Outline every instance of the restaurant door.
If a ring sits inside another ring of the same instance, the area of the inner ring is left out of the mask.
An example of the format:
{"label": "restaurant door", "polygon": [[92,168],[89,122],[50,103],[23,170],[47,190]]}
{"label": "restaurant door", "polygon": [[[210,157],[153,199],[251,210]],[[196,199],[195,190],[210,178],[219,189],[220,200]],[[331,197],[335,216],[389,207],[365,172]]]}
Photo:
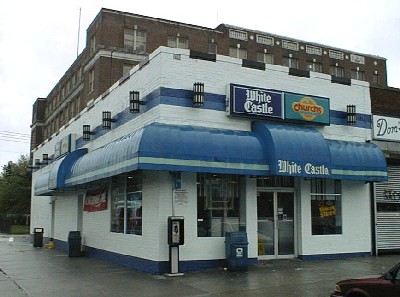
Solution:
{"label": "restaurant door", "polygon": [[259,259],[292,258],[295,256],[295,242],[294,238],[295,222],[295,207],[294,192],[285,190],[286,191],[258,191],[257,196],[257,200],[258,244],[258,255]]}

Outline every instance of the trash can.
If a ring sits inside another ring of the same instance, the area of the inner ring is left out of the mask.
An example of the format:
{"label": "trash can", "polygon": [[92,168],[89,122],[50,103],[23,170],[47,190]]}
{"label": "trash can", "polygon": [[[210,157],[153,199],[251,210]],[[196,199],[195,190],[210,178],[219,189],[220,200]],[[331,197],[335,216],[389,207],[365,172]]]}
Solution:
{"label": "trash can", "polygon": [[227,268],[232,271],[248,271],[248,246],[247,233],[239,231],[240,232],[227,232],[225,238],[226,257],[227,263]]}
{"label": "trash can", "polygon": [[11,233],[11,220],[7,218],[1,218],[0,216],[0,233],[12,234]]}
{"label": "trash can", "polygon": [[43,238],[44,228],[34,228],[34,234],[33,243],[33,247],[43,247]]}
{"label": "trash can", "polygon": [[68,256],[71,257],[78,257],[83,256],[81,249],[81,243],[82,239],[81,236],[80,231],[70,231],[68,237]]}

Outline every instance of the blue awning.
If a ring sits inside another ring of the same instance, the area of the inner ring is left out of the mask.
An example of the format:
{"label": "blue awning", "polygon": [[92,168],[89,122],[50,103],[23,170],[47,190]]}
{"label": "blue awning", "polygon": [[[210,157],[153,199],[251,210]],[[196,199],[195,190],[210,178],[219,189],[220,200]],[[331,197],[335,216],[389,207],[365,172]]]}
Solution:
{"label": "blue awning", "polygon": [[80,149],[72,152],[57,160],[51,164],[52,168],[51,167],[48,183],[49,189],[54,190],[65,187],[65,180],[67,172],[69,172],[71,167],[76,160],[83,155],[87,153],[87,149]]}
{"label": "blue awning", "polygon": [[303,177],[326,178],[330,175],[329,169],[331,164],[331,157],[328,145],[323,136],[319,131],[312,127],[288,125],[274,123],[256,122],[253,125],[253,130],[262,136],[265,143],[266,153],[270,167],[270,175],[297,176]]}
{"label": "blue awning", "polygon": [[76,160],[66,178],[65,183],[68,186],[86,183],[92,181],[139,169],[156,170],[202,172],[251,175],[268,175],[269,168],[265,154],[265,149],[256,133],[250,132],[203,128],[190,126],[177,126],[157,123],[153,123],[117,140],[84,155]]}
{"label": "blue awning", "polygon": [[73,162],[77,160],[80,156],[84,155],[87,151],[87,149],[80,149],[66,155],[52,163],[53,164],[48,165],[51,169],[48,171],[39,175],[39,173],[35,179],[34,186],[34,195],[39,196],[50,196],[54,194],[58,189],[65,188],[65,181],[66,173],[70,171],[70,167],[72,166]]}
{"label": "blue awning", "polygon": [[363,143],[346,141],[326,140],[318,130],[312,127],[273,123],[258,122],[253,124],[253,130],[260,135],[265,143],[267,157],[271,175],[298,176],[309,178],[326,178],[367,181],[378,181],[387,180],[387,167],[385,158],[381,150],[375,145],[371,143]]}
{"label": "blue awning", "polygon": [[332,164],[331,166],[332,178],[343,179],[373,181],[383,181],[387,180],[387,164],[383,153],[378,146],[372,143],[364,143],[330,140],[326,140],[330,149]]}
{"label": "blue awning", "polygon": [[34,191],[34,195],[39,196],[51,196],[54,191],[49,189],[49,180],[50,172],[46,172],[38,176],[35,180],[34,187],[33,185]]}

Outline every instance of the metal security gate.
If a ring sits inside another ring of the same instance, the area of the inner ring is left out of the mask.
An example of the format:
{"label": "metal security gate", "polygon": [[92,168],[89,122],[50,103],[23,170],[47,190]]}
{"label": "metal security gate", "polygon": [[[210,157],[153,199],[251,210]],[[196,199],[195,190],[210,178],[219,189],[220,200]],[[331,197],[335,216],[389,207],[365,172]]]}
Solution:
{"label": "metal security gate", "polygon": [[376,211],[376,245],[377,253],[388,252],[393,252],[397,251],[400,252],[400,166],[388,165],[388,181],[375,183]]}

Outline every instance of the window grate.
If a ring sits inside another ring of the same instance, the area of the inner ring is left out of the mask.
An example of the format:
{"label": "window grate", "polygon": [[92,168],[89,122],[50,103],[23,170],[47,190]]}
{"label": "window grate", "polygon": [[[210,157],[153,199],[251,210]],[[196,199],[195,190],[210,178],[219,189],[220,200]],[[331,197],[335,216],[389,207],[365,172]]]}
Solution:
{"label": "window grate", "polygon": [[256,37],[256,42],[262,44],[270,46],[273,46],[274,44],[274,38],[272,37],[261,35],[257,34]]}
{"label": "window grate", "polygon": [[342,60],[344,60],[344,53],[339,51],[329,50],[329,57],[333,59]]}
{"label": "window grate", "polygon": [[248,37],[247,32],[243,31],[235,30],[229,30],[229,37],[235,39],[246,41],[248,40]]}
{"label": "window grate", "polygon": [[309,45],[306,45],[306,53],[308,54],[317,55],[321,56],[322,54],[322,49],[323,48]]}
{"label": "window grate", "polygon": [[288,49],[291,50],[298,51],[299,49],[299,44],[298,42],[294,42],[285,40],[282,40],[282,48]]}

